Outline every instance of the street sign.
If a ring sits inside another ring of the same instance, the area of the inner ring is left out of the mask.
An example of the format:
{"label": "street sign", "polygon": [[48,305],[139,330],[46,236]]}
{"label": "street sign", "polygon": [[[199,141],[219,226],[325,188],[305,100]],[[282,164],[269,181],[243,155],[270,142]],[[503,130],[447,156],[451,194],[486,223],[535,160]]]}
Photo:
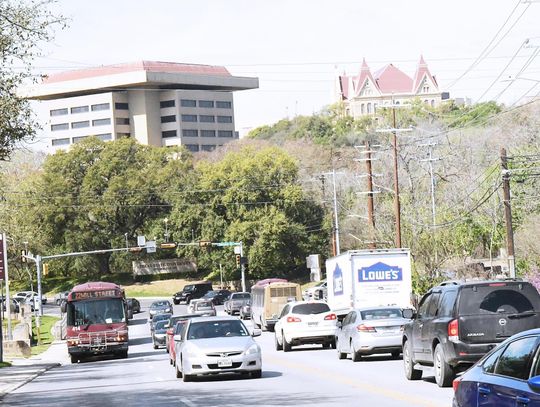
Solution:
{"label": "street sign", "polygon": [[236,242],[219,242],[214,244],[215,246],[224,247],[234,246],[238,246],[238,243]]}
{"label": "street sign", "polygon": [[146,245],[146,239],[144,235],[140,235],[138,236],[137,237],[137,245],[142,247]]}
{"label": "street sign", "polygon": [[149,253],[155,253],[156,251],[156,241],[147,241],[146,244],[146,252]]}
{"label": "street sign", "polygon": [[238,255],[242,254],[241,251],[241,247],[239,246],[235,246],[234,249],[234,253],[236,254],[240,254]]}

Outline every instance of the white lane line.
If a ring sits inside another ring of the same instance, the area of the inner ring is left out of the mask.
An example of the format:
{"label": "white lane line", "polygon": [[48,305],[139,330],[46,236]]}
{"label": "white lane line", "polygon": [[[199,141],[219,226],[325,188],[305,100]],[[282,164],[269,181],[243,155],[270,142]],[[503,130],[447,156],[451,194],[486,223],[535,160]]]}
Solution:
{"label": "white lane line", "polygon": [[189,407],[196,407],[196,404],[188,399],[187,398],[183,398],[179,401],[181,401],[181,403]]}

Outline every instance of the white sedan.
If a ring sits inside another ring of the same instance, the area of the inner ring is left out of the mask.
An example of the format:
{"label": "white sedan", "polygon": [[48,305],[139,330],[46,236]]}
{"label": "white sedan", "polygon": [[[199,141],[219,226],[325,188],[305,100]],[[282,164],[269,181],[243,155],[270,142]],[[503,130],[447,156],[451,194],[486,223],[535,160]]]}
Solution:
{"label": "white sedan", "polygon": [[181,334],[174,336],[176,355],[176,377],[188,381],[198,375],[214,375],[226,373],[237,373],[249,375],[253,378],[260,378],[262,374],[262,363],[260,346],[253,340],[252,336],[261,336],[261,331],[255,328],[251,334],[241,320],[233,317],[200,317],[188,320]]}
{"label": "white sedan", "polygon": [[337,326],[337,319],[336,314],[331,311],[327,303],[320,301],[294,301],[285,305],[275,326],[275,344],[276,350],[290,351],[293,346],[307,344],[322,344],[324,348],[335,347],[335,338]]}
{"label": "white sedan", "polygon": [[392,307],[373,307],[367,308],[355,309],[349,312],[343,320],[337,334],[337,351],[339,359],[345,359],[349,353],[353,361],[356,362],[360,360],[363,355],[390,353],[394,358],[398,358],[402,350],[402,340],[403,326],[411,320],[405,319],[400,308]]}

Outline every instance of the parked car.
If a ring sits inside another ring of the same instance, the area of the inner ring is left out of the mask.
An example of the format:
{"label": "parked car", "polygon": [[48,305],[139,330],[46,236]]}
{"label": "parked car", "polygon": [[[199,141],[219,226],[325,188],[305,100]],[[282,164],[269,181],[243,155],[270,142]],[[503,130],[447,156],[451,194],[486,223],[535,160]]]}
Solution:
{"label": "parked car", "polygon": [[150,305],[149,310],[149,315],[150,319],[151,319],[158,314],[168,313],[171,314],[173,310],[172,304],[169,301],[165,300],[158,300],[160,301],[155,301]]}
{"label": "parked car", "polygon": [[65,300],[67,300],[67,296],[69,295],[69,291],[62,291],[64,292],[57,293],[54,297],[54,301],[56,305],[61,305],[61,303]]}
{"label": "parked car", "polygon": [[454,396],[452,407],[487,406],[540,406],[540,361],[538,357],[540,342],[540,329],[533,329],[516,334],[497,346],[461,376],[453,380]]}
{"label": "parked car", "polygon": [[133,298],[127,298],[126,301],[129,309],[131,309],[132,313],[139,313],[141,312],[140,303],[137,299]]}
{"label": "parked car", "polygon": [[[14,294],[12,298],[13,298],[20,302],[24,302],[30,304],[35,303],[33,302],[38,300],[38,293],[34,291],[22,291]],[[46,305],[47,301],[47,298],[43,296],[42,297],[41,303]]]}
{"label": "parked car", "polygon": [[232,315],[239,313],[240,309],[243,305],[243,304],[251,299],[251,294],[247,292],[233,292],[230,296],[227,301],[224,302],[224,310],[227,314]]}
{"label": "parked car", "polygon": [[260,346],[253,340],[252,336],[259,336],[262,332],[258,329],[254,329],[252,335],[241,320],[233,317],[202,317],[189,320],[181,335],[175,335],[174,339],[176,348],[176,361],[175,366],[177,378],[183,378],[183,381],[189,381],[197,375],[216,375],[224,373],[234,373],[249,374],[254,378],[260,378],[262,374],[262,363]]}
{"label": "parked car", "polygon": [[202,283],[189,284],[184,286],[183,290],[174,294],[173,299],[174,304],[177,305],[183,302],[189,304],[191,300],[196,299],[202,298],[207,292],[212,290],[212,284],[209,282],[200,282]]}
{"label": "parked car", "polygon": [[347,314],[338,328],[336,337],[337,341],[336,346],[339,359],[345,359],[347,355],[351,355],[351,359],[355,362],[359,361],[363,355],[379,354],[390,353],[394,359],[400,356],[402,348],[402,334],[403,326],[411,320],[403,318],[402,311],[400,308],[392,307],[374,307],[372,308],[363,308],[353,310]]}
{"label": "parked car", "polygon": [[163,314],[158,314],[154,316],[154,318],[150,320],[150,330],[152,333],[155,328],[155,326],[158,322],[163,320],[168,321],[172,315],[173,314],[167,313],[161,313]]}
{"label": "parked car", "polygon": [[153,349],[157,349],[161,346],[166,346],[166,333],[168,321],[167,319],[166,319],[158,321],[154,326],[154,329],[152,333]]}
{"label": "parked car", "polygon": [[409,380],[419,380],[422,376],[422,370],[415,365],[434,366],[436,383],[441,387],[449,386],[457,373],[468,368],[499,343],[513,334],[540,326],[540,294],[529,282],[514,280],[499,280],[444,283],[429,290],[420,300],[417,312],[405,310],[403,316],[413,318],[412,322],[404,326],[403,338],[403,355],[405,375]]}
{"label": "parked car", "polygon": [[212,301],[200,299],[201,300],[193,301],[193,305],[191,313],[196,315],[207,316],[216,316],[216,309]]}
{"label": "parked car", "polygon": [[302,293],[304,300],[308,301],[311,300],[326,300],[327,294],[327,282],[328,281],[324,280],[319,282],[315,285],[304,290]]}
{"label": "parked car", "polygon": [[239,312],[240,319],[244,320],[247,319],[251,319],[251,300],[244,303]]}
{"label": "parked car", "polygon": [[275,326],[275,344],[276,350],[291,351],[292,346],[307,344],[322,344],[324,348],[335,347],[336,343],[335,338],[337,326],[337,319],[336,314],[332,312],[327,303],[320,301],[297,301],[286,304],[283,309]]}
{"label": "parked car", "polygon": [[211,300],[214,304],[215,305],[221,305],[228,299],[231,294],[230,290],[226,290],[222,289],[224,290],[216,290],[208,291],[202,298],[207,300]]}
{"label": "parked car", "polygon": [[[11,304],[10,311],[12,313],[18,313],[20,309],[20,306],[18,301],[12,298],[10,300]],[[2,299],[2,307],[3,311],[7,311],[6,303],[5,299]]]}

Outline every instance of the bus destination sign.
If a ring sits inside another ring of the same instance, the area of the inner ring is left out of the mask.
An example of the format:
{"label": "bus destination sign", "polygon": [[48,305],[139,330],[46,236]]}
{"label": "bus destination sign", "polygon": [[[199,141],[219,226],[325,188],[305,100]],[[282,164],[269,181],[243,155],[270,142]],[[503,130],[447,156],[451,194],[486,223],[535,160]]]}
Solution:
{"label": "bus destination sign", "polygon": [[118,290],[111,289],[111,290],[88,291],[74,292],[72,294],[72,300],[82,300],[86,299],[99,298],[118,297],[121,295]]}

